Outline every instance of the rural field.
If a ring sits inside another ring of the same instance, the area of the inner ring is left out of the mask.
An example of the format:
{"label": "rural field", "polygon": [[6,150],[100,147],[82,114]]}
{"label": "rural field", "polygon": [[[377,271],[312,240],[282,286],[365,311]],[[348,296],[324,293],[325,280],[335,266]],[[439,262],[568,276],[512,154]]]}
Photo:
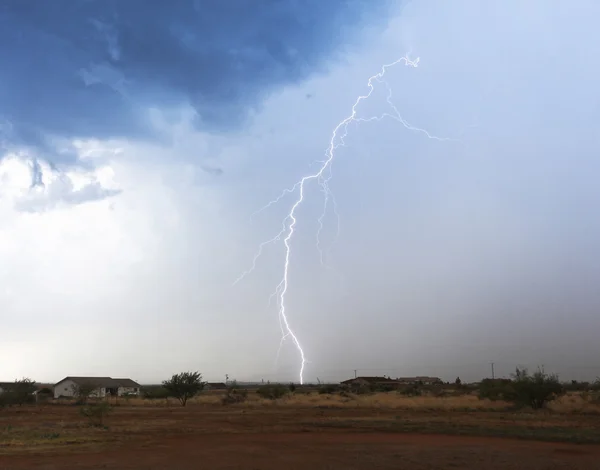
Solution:
{"label": "rural field", "polygon": [[597,469],[600,461],[600,406],[580,392],[571,392],[550,403],[543,410],[517,409],[506,402],[483,400],[470,393],[441,396],[404,396],[394,391],[357,395],[346,393],[319,394],[316,390],[302,390],[275,400],[261,398],[251,389],[243,402],[224,404],[225,391],[207,391],[189,401],[184,408],[174,399],[119,398],[99,424],[81,413],[81,407],[69,402],[16,406],[0,409],[0,469],[174,469],[308,469],[472,469]]}

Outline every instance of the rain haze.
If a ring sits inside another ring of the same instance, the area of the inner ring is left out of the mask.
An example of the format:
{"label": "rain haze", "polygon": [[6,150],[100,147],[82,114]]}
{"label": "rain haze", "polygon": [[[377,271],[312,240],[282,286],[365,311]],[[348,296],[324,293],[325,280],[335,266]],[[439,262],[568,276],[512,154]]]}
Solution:
{"label": "rain haze", "polygon": [[307,182],[290,246],[289,282],[285,300],[287,318],[306,354],[305,382],[342,380],[355,375],[430,375],[448,379],[478,380],[489,375],[492,361],[499,376],[510,374],[516,366],[542,366],[566,380],[599,377],[600,229],[598,186],[600,137],[599,3],[595,1],[360,1],[276,0],[221,2],[180,0],[147,7],[146,1],[10,1],[0,6],[0,248],[0,380],[28,377],[54,382],[67,375],[131,377],[142,383],[155,383],[183,370],[199,370],[207,380],[298,380],[300,357],[290,336],[282,344],[277,299],[271,297],[283,275],[285,252],[282,238],[264,247],[253,271],[234,284],[250,268],[261,243],[277,235],[299,192],[290,193],[261,212],[256,212],[322,164],[335,126],[349,115],[358,96],[368,93],[367,79],[401,57],[420,59],[416,68],[400,63],[387,69],[383,81],[373,81],[373,94],[357,106],[357,118],[367,120],[390,112],[387,83],[399,113],[416,131],[391,118],[349,123],[344,144],[337,146],[328,184],[332,195],[322,218],[325,193],[316,181]]}

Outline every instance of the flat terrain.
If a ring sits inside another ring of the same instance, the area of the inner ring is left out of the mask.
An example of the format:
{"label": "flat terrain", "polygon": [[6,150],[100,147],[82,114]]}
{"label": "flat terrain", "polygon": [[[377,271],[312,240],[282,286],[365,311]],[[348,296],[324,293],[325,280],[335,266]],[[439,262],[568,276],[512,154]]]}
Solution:
{"label": "flat terrain", "polygon": [[101,427],[92,427],[76,406],[66,404],[14,407],[0,410],[0,469],[171,469],[353,469],[507,469],[598,469],[600,460],[600,411],[583,403],[576,397],[566,397],[552,409],[538,412],[510,411],[505,404],[480,401],[471,396],[444,398],[422,397],[408,398],[389,393],[358,397],[323,396],[316,394],[286,398],[274,402],[259,400],[251,396],[249,402],[223,407],[217,394],[208,394],[183,408],[163,400],[121,400]]}

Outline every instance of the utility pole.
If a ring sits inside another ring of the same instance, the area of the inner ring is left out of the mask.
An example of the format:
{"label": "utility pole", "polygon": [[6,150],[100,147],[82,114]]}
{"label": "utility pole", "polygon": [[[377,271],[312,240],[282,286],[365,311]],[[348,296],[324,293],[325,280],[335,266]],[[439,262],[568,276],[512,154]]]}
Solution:
{"label": "utility pole", "polygon": [[494,362],[490,362],[491,366],[492,379],[495,379],[494,366]]}
{"label": "utility pole", "polygon": [[357,369],[354,369],[354,375],[356,379],[357,377]]}

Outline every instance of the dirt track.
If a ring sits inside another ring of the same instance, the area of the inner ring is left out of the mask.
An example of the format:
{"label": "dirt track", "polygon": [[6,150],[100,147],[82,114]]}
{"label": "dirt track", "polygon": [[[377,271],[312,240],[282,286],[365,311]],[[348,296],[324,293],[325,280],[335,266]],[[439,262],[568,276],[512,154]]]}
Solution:
{"label": "dirt track", "polygon": [[567,444],[557,444],[490,438],[397,434],[318,433],[262,434],[211,434],[165,438],[159,441],[132,442],[125,447],[100,453],[77,453],[61,455],[0,456],[0,470],[33,468],[37,470],[106,469],[166,469],[171,470],[204,469],[346,469],[529,469],[598,469],[600,464],[600,446],[587,446]]}

